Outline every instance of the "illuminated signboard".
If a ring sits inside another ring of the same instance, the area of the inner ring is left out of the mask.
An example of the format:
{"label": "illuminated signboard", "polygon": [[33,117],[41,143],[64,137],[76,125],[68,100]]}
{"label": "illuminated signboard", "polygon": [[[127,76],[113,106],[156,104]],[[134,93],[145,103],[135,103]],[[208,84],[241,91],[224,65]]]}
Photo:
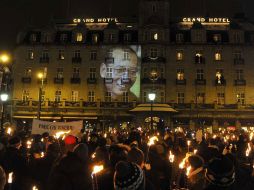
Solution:
{"label": "illuminated signboard", "polygon": [[104,18],[74,18],[73,21],[75,23],[110,23],[108,22],[113,21],[117,23],[118,22],[118,18],[108,18],[104,17],[106,18],[102,17]]}
{"label": "illuminated signboard", "polygon": [[182,19],[182,22],[187,23],[199,22],[202,23],[215,23],[228,24],[230,23],[230,19],[228,18],[223,18],[219,17],[213,18],[195,17],[186,17]]}

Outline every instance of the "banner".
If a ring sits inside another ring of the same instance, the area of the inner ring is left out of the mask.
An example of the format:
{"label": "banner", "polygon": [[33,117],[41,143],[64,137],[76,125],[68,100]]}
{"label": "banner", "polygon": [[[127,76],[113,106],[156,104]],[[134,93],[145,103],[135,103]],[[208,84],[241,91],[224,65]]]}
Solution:
{"label": "banner", "polygon": [[32,128],[32,134],[42,134],[45,132],[47,132],[52,136],[59,132],[63,132],[76,136],[80,131],[83,127],[83,122],[82,120],[78,121],[68,122],[52,122],[44,121],[36,119],[33,119]]}

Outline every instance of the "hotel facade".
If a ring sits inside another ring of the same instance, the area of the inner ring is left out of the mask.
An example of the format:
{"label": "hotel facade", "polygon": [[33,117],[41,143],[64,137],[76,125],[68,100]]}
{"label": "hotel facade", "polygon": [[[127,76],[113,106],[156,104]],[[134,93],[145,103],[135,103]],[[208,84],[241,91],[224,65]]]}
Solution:
{"label": "hotel facade", "polygon": [[[150,104],[148,97],[149,92],[155,92],[156,96],[154,107],[169,105],[178,113],[167,113],[157,109],[152,112],[153,117],[159,118],[167,126],[186,126],[193,128],[201,126],[226,127],[250,127],[254,125],[254,25],[250,22],[243,18],[198,17],[170,18],[170,2],[166,0],[140,0],[138,18],[76,18],[69,22],[58,21],[43,28],[28,28],[24,31],[20,32],[17,38],[17,46],[14,53],[13,78],[13,93],[12,118],[20,124],[24,123],[29,124],[34,117],[46,120],[66,121],[83,119],[86,126],[103,126],[136,125],[149,125],[151,112],[133,112],[129,111],[141,104]],[[112,89],[107,88],[118,74],[116,72],[122,73],[120,85],[130,84],[134,75],[134,87],[128,88],[119,95],[113,96]],[[119,60],[130,60],[133,48],[137,59],[137,67],[131,70],[123,65],[119,68],[115,66]],[[104,74],[102,74],[102,63],[108,63]],[[117,55],[113,54],[118,49],[122,50]],[[44,75],[40,78],[36,75],[40,72]]]}

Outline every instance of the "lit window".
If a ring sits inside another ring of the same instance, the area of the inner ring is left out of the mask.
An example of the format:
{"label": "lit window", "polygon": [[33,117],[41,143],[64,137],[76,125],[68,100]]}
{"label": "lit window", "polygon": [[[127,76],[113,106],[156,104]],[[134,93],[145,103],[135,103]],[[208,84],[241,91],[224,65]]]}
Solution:
{"label": "lit window", "polygon": [[122,101],[124,102],[128,102],[129,101],[129,97],[128,92],[123,92]]}
{"label": "lit window", "polygon": [[226,104],[225,103],[225,94],[223,93],[217,93],[217,104],[222,105]]}
{"label": "lit window", "polygon": [[95,92],[93,91],[89,91],[88,94],[88,101],[91,102],[95,102]]}
{"label": "lit window", "polygon": [[215,55],[215,60],[217,61],[221,61],[222,57],[220,52],[216,52]]}
{"label": "lit window", "polygon": [[106,72],[106,78],[110,78],[111,79],[113,75],[113,71],[112,67],[107,67]]}
{"label": "lit window", "polygon": [[177,103],[179,104],[184,103],[185,95],[183,92],[178,92],[177,95]]}
{"label": "lit window", "polygon": [[183,51],[181,50],[177,50],[176,55],[176,60],[179,61],[183,60]]}
{"label": "lit window", "polygon": [[177,69],[177,80],[184,80],[184,70],[182,69]]}
{"label": "lit window", "polygon": [[27,90],[23,90],[22,95],[22,101],[25,102],[29,101],[29,91]]}
{"label": "lit window", "polygon": [[28,58],[29,60],[33,60],[34,58],[34,54],[33,50],[28,50]]}
{"label": "lit window", "polygon": [[61,100],[61,90],[57,90],[56,92],[55,90],[55,102],[60,102]]}
{"label": "lit window", "polygon": [[125,49],[124,52],[124,60],[129,60],[130,58],[129,54],[129,50],[127,49]]}
{"label": "lit window", "polygon": [[82,42],[83,38],[83,37],[82,33],[77,33],[76,36],[76,41],[78,42]]}
{"label": "lit window", "polygon": [[154,33],[153,36],[153,40],[158,40],[158,33]]}
{"label": "lit window", "polygon": [[106,92],[105,95],[105,102],[111,102],[112,92]]}
{"label": "lit window", "polygon": [[89,78],[91,79],[95,79],[96,77],[96,68],[90,68],[89,73]]}
{"label": "lit window", "polygon": [[241,104],[242,105],[246,104],[245,103],[245,93],[237,93],[237,102]]}
{"label": "lit window", "polygon": [[59,60],[64,60],[65,59],[64,54],[64,50],[59,50],[58,55]]}
{"label": "lit window", "polygon": [[76,102],[80,99],[78,99],[79,95],[79,92],[77,91],[72,91],[71,94],[71,100],[72,102]]}
{"label": "lit window", "polygon": [[59,79],[62,79],[63,77],[63,68],[57,68],[57,76],[55,76]]}
{"label": "lit window", "polygon": [[214,34],[213,37],[213,41],[216,42],[221,42],[221,34]]}

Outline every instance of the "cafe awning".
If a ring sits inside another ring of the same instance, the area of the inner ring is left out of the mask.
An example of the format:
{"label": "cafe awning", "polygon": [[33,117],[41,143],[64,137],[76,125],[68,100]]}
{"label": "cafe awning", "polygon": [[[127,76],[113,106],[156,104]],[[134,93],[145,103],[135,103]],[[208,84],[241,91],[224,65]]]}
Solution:
{"label": "cafe awning", "polygon": [[169,105],[167,104],[140,104],[138,106],[131,110],[129,111],[134,112],[151,112],[151,105],[152,107],[152,111],[155,112],[171,112],[175,113],[178,112]]}

